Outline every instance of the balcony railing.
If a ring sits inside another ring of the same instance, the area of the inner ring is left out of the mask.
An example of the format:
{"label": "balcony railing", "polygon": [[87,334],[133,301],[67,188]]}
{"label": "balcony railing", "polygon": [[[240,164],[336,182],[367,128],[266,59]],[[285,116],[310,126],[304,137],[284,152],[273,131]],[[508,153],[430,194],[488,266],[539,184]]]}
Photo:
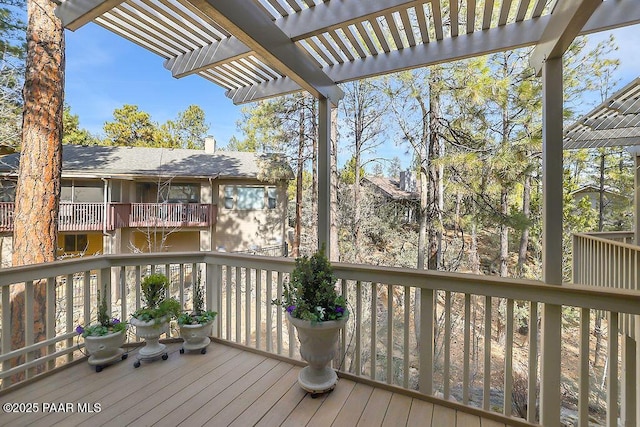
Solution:
{"label": "balcony railing", "polygon": [[[194,203],[190,204],[180,203],[108,203],[105,217],[105,205],[101,203],[71,203],[61,202],[59,213],[59,231],[110,231],[117,228],[136,227],[201,227],[211,225],[216,216],[216,205]],[[14,202],[0,202],[0,232],[9,232],[13,230],[13,224]]]}
{"label": "balcony railing", "polygon": [[211,224],[212,212],[211,205],[194,203],[187,204],[183,203],[133,203],[131,206],[131,211],[129,227],[188,227],[207,226]]}
{"label": "balcony railing", "polygon": [[[580,423],[597,416],[610,425],[616,425],[618,414],[635,414],[635,393],[620,394],[621,388],[635,387],[636,378],[625,378],[620,368],[621,350],[617,326],[621,313],[640,314],[640,292],[573,285],[554,286],[528,281],[336,263],[335,268],[339,287],[350,303],[351,318],[341,337],[341,353],[333,365],[345,376],[354,376],[449,399],[484,410],[518,415],[536,424],[559,425],[560,420],[550,420],[548,415],[558,413],[561,402],[574,407]],[[77,324],[95,320],[95,297],[97,284],[110,286],[109,301],[112,314],[125,319],[140,305],[140,278],[154,270],[168,274],[172,282],[171,293],[190,309],[193,278],[201,271],[204,282],[206,306],[218,312],[213,334],[222,339],[295,359],[299,358],[299,347],[280,307],[269,304],[278,297],[294,265],[291,259],[197,252],[185,253],[130,255],[107,255],[41,265],[4,269],[0,276],[2,337],[0,377],[4,388],[82,356],[74,330]],[[12,330],[11,293],[26,286],[24,345],[12,350],[9,338]],[[594,348],[591,322],[595,313],[604,313],[602,361],[600,365],[591,364],[589,348]],[[40,305],[44,311],[45,341],[34,343],[34,313]],[[538,346],[543,327],[546,334],[561,337],[567,345]],[[38,300],[37,283],[44,283],[46,294]],[[542,327],[539,321],[544,307],[545,317]],[[538,413],[548,418],[538,421]],[[546,406],[540,409],[541,396]]]}

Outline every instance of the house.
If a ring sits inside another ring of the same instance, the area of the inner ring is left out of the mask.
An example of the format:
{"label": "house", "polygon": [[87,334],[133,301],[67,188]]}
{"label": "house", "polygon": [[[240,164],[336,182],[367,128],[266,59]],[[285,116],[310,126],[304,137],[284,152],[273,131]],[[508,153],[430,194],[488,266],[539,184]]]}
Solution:
{"label": "house", "polygon": [[592,185],[586,185],[570,193],[576,204],[585,199],[586,199],[594,212],[599,216],[601,200],[602,200],[602,225],[608,229],[614,229],[618,230],[627,227],[633,212],[632,198],[626,197],[619,192],[605,187],[602,192],[602,199],[599,187]]}
{"label": "house", "polygon": [[419,194],[417,191],[416,176],[409,171],[401,171],[399,179],[391,177],[375,176],[365,176],[361,182],[370,188],[383,199],[384,203],[392,208],[395,216],[404,223],[409,223],[417,221],[419,210]]}
{"label": "house", "polygon": [[[195,150],[137,147],[89,146],[63,146],[63,165],[59,217],[58,256],[63,257],[84,254],[147,252],[205,251],[214,249],[232,252],[253,250],[268,246],[283,245],[287,205],[286,182],[292,175],[290,168],[275,156],[243,152],[215,151],[215,140],[209,138],[205,150]],[[2,242],[2,266],[10,266],[16,174],[20,154],[4,156],[0,169],[0,238]],[[264,170],[279,168],[281,180],[269,182],[263,180]]]}

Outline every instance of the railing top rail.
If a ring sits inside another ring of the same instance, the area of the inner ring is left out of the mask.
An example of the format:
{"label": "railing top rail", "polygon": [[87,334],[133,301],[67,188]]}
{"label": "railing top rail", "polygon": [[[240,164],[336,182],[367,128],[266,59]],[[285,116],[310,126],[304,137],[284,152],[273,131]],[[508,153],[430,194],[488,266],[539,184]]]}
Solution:
{"label": "railing top rail", "polygon": [[[424,289],[444,290],[475,295],[489,296],[606,310],[632,314],[640,314],[640,291],[568,284],[561,285],[550,285],[537,281],[422,270],[340,263],[333,263],[336,276],[341,279],[408,286]],[[54,263],[40,264],[2,269],[0,276],[0,286],[27,281],[119,266],[157,264],[204,263],[285,272],[291,272],[296,264],[292,258],[258,256],[217,252],[176,252],[174,253],[151,253],[106,255],[58,261]]]}
{"label": "railing top rail", "polygon": [[604,243],[623,248],[634,250],[640,250],[640,247],[634,244],[626,243],[605,238],[606,237],[600,237],[593,234],[587,233],[575,233],[573,238],[581,238],[587,240]]}

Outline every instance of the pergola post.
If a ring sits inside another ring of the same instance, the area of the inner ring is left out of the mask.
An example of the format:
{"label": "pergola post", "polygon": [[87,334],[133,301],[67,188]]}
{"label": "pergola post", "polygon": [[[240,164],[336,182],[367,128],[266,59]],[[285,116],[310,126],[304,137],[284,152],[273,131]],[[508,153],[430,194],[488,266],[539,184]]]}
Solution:
{"label": "pergola post", "polygon": [[[562,58],[546,59],[542,68],[543,90],[543,158],[542,168],[543,184],[543,263],[543,279],[546,284],[562,285],[562,259],[563,151],[563,103]],[[561,305],[544,304],[542,311],[541,352],[540,423],[546,426],[560,426],[560,406],[561,354]]]}
{"label": "pergola post", "polygon": [[331,199],[330,197],[331,187],[331,113],[332,105],[329,99],[320,96],[318,102],[319,106],[318,123],[318,217],[317,225],[318,249],[325,245],[326,253],[330,253],[331,243],[331,237],[330,233],[331,221]]}

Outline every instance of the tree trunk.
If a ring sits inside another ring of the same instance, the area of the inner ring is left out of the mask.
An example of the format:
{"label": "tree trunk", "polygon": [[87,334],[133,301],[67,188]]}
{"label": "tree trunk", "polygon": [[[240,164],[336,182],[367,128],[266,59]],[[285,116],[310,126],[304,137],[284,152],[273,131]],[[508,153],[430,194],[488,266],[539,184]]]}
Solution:
{"label": "tree trunk", "polygon": [[300,247],[302,231],[302,217],[303,195],[303,179],[304,161],[305,123],[304,125],[305,117],[304,108],[301,108],[299,114],[299,135],[297,159],[296,190],[296,198],[294,239],[292,251],[292,255],[295,259],[300,256]]}
{"label": "tree trunk", "polygon": [[[318,138],[317,125],[315,120],[311,120],[312,125],[311,134],[313,143],[312,150],[312,182],[311,205],[311,225],[316,232],[310,234],[314,237],[310,247],[315,251],[318,247],[318,235],[317,231],[318,219],[318,164],[317,166],[318,158]],[[316,118],[317,116],[316,101],[313,97],[309,97],[311,104],[311,117]]]}
{"label": "tree trunk", "polygon": [[506,223],[506,219],[508,215],[508,190],[503,186],[501,190],[500,203],[501,206],[502,222],[500,226],[500,277],[508,277],[508,243],[509,231],[508,226]]}
{"label": "tree trunk", "polygon": [[[16,194],[13,241],[13,265],[22,265],[55,261],[57,246],[57,220],[59,205],[62,147],[62,130],[64,79],[64,36],[61,22],[54,14],[55,3],[41,0],[28,0],[27,5],[28,18],[26,71],[23,92],[24,102],[22,136],[22,146]],[[35,342],[46,339],[46,328],[55,326],[46,324],[46,281],[35,285],[34,294],[34,319],[24,319],[24,285],[14,285],[11,290],[11,346],[13,350],[26,346],[24,330],[33,328]],[[16,375],[11,381],[21,380],[22,375]],[[12,365],[20,364],[20,360],[11,360]]]}
{"label": "tree trunk", "polygon": [[337,151],[337,141],[338,137],[337,130],[338,110],[337,106],[331,108],[331,185],[330,197],[331,209],[330,238],[331,246],[329,249],[329,257],[330,261],[340,261],[339,239],[339,235],[338,231],[339,227],[338,222],[338,199],[337,201],[338,185]]}
{"label": "tree trunk", "polygon": [[475,274],[480,274],[480,260],[478,252],[478,243],[477,228],[475,223],[472,223],[471,234],[471,245],[469,253],[469,259],[470,267],[471,271]]}
{"label": "tree trunk", "polygon": [[429,256],[428,268],[434,270],[440,270],[442,266],[442,246],[444,226],[443,222],[442,213],[444,200],[443,197],[443,169],[442,165],[437,165],[436,160],[444,154],[444,147],[440,138],[440,128],[439,124],[440,114],[440,85],[441,75],[438,67],[432,67],[429,80],[429,147],[428,151],[429,179],[429,197],[428,204],[430,211],[428,252]]}
{"label": "tree trunk", "polygon": [[[530,227],[528,223],[524,225],[522,232],[519,245],[519,250],[517,266],[517,271],[520,276],[522,276],[524,272],[523,271],[527,258]],[[523,205],[522,210],[523,216],[527,222],[529,221],[531,213],[531,182],[532,178],[530,173],[527,173],[524,178],[523,189],[523,197],[522,201]]]}

